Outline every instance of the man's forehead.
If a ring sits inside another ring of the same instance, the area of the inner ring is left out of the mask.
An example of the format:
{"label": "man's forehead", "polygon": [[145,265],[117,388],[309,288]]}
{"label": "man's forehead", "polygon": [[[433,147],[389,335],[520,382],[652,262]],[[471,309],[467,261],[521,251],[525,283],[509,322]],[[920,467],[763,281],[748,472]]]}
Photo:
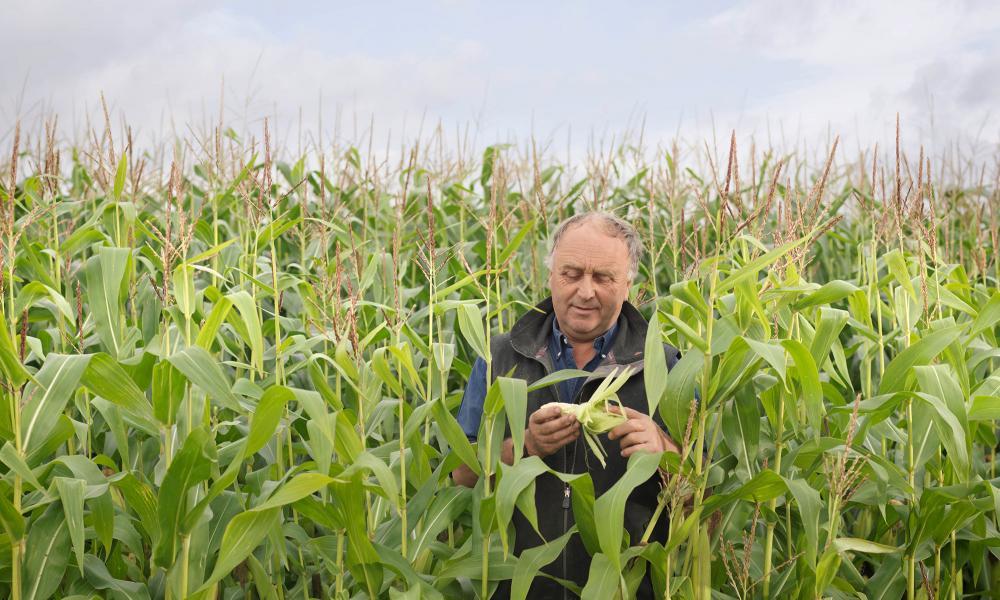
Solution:
{"label": "man's forehead", "polygon": [[610,251],[606,248],[581,246],[568,246],[564,248],[561,244],[554,254],[553,259],[554,266],[562,268],[566,267],[587,270],[591,269],[614,270],[625,268],[627,264],[627,255],[623,255]]}
{"label": "man's forehead", "polygon": [[554,249],[553,258],[555,263],[578,262],[590,264],[606,264],[610,266],[616,265],[628,259],[628,251],[624,241],[619,238],[607,234],[590,223],[585,223],[567,231]]}

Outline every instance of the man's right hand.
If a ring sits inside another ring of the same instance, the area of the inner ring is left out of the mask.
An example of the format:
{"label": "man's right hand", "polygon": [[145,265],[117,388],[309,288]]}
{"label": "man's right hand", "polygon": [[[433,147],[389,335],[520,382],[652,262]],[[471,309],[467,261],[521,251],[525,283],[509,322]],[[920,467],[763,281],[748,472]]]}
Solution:
{"label": "man's right hand", "polygon": [[525,454],[545,457],[552,454],[562,447],[576,440],[580,433],[580,424],[574,415],[567,415],[562,413],[558,406],[543,406],[530,415],[525,438]]}

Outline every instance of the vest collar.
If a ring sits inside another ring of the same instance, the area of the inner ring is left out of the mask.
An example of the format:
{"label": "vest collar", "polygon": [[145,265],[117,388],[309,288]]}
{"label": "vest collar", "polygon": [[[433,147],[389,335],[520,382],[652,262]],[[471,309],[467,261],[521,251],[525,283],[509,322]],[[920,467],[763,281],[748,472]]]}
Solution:
{"label": "vest collar", "polygon": [[[547,365],[548,342],[555,316],[551,296],[542,301],[515,323],[510,333],[511,344],[518,353],[525,357],[541,361]],[[629,364],[637,368],[641,368],[648,324],[635,307],[626,301],[623,305],[617,323],[618,328],[613,346],[599,371],[603,371],[605,366],[624,365]]]}

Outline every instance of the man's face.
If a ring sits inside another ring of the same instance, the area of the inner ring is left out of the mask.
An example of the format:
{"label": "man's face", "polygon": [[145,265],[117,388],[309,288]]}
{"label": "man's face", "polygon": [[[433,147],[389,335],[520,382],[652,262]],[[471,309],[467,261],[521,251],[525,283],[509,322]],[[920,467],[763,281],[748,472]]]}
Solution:
{"label": "man's face", "polygon": [[598,222],[586,221],[565,231],[553,252],[549,283],[555,314],[561,331],[573,342],[591,341],[606,332],[618,318],[622,305],[627,298],[630,283],[628,279],[629,255],[625,242],[604,232]]}

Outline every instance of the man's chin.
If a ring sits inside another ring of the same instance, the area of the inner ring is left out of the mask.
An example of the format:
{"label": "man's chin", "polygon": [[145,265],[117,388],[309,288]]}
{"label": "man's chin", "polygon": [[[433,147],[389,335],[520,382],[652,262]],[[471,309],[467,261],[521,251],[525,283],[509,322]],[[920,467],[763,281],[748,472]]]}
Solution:
{"label": "man's chin", "polygon": [[599,324],[596,319],[585,319],[583,320],[571,319],[568,324],[564,328],[564,333],[569,334],[572,338],[580,340],[587,340],[594,339],[603,332],[597,331]]}

